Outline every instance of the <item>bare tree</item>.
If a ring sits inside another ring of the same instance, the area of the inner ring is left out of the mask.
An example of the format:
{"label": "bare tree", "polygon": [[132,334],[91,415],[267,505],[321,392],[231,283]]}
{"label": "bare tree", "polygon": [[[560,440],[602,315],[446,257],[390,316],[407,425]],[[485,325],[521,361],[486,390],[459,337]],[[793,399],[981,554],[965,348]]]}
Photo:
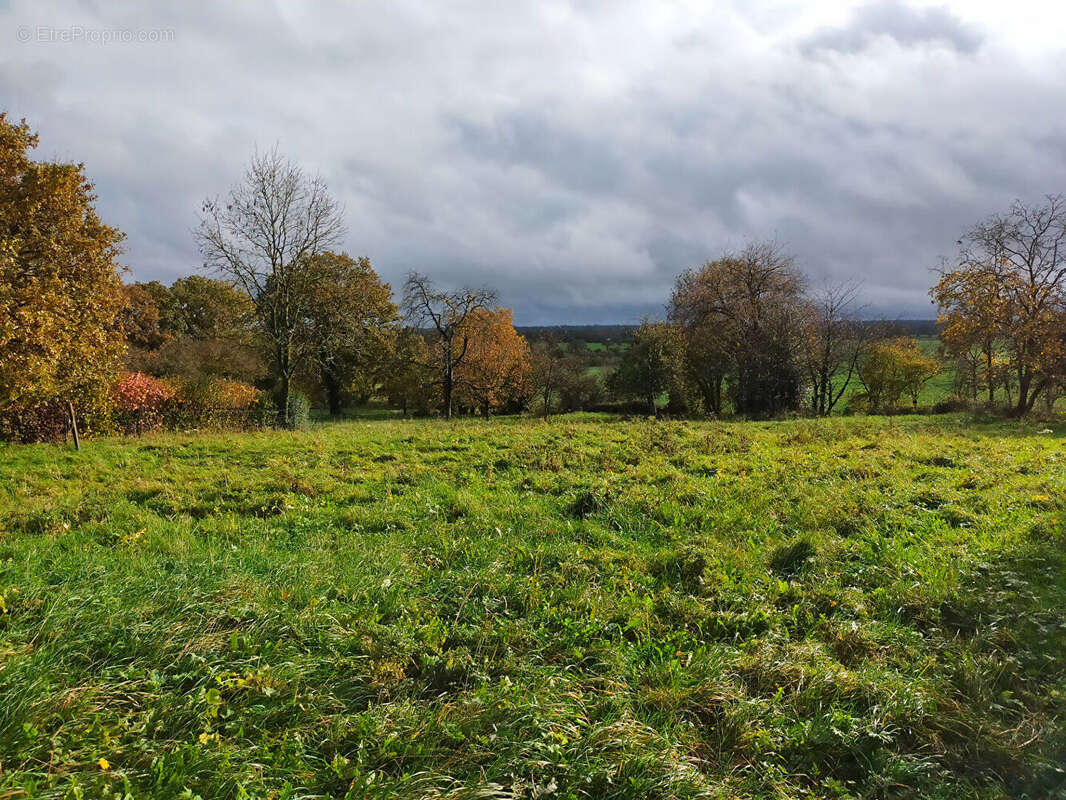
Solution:
{"label": "bare tree", "polygon": [[204,202],[197,237],[206,267],[219,273],[248,294],[254,304],[261,332],[268,347],[278,382],[278,398],[281,417],[287,425],[290,421],[290,398],[292,379],[303,360],[308,357],[314,344],[303,340],[301,329],[313,299],[313,271],[306,268],[310,258],[338,244],[344,232],[341,207],[329,193],[322,177],[308,177],[296,163],[286,159],[274,148],[264,153],[255,153],[240,183],[233,186],[225,200],[209,199]]}
{"label": "bare tree", "polygon": [[558,392],[561,382],[562,365],[567,356],[566,350],[557,331],[548,331],[541,340],[535,342],[532,347],[532,382],[541,398],[543,409],[542,413],[546,419],[550,416],[553,401]]}
{"label": "bare tree", "polygon": [[456,368],[466,358],[470,342],[467,322],[476,311],[490,308],[497,300],[496,292],[487,288],[462,288],[450,291],[438,290],[427,276],[416,272],[410,272],[404,287],[402,310],[409,323],[419,329],[427,331],[435,341],[433,350],[442,393],[442,405],[446,419],[452,418]]}
{"label": "bare tree", "polygon": [[854,376],[862,354],[865,337],[863,327],[858,321],[853,306],[859,289],[856,284],[827,285],[808,302],[806,329],[801,339],[801,359],[811,386],[811,412],[820,416],[828,416],[846,391]]}

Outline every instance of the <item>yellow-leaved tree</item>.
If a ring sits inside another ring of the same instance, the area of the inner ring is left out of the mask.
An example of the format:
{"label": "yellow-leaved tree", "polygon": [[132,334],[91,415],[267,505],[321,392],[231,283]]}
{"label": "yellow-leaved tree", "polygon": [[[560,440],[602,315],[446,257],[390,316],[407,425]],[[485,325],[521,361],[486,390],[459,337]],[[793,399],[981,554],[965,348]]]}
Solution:
{"label": "yellow-leaved tree", "polygon": [[917,340],[909,337],[900,337],[871,343],[858,365],[857,371],[871,410],[883,410],[893,408],[904,395],[908,396],[916,410],[922,388],[929,380],[937,375],[941,367],[936,359],[922,352]]}
{"label": "yellow-leaved tree", "polygon": [[946,334],[945,342],[957,356],[973,347],[983,353],[990,403],[994,400],[997,358],[1005,358],[1010,379],[1003,388],[1017,387],[1013,411],[1020,416],[1030,411],[1040,394],[1053,402],[1055,393],[1066,380],[1066,196],[1052,195],[1036,205],[1016,201],[1007,212],[987,218],[962,237],[957,264],[942,269],[941,279],[932,290]]}
{"label": "yellow-leaved tree", "polygon": [[37,137],[24,121],[14,124],[0,113],[0,436],[33,440],[62,434],[70,406],[88,414],[103,410],[125,347],[120,317],[125,300],[116,260],[123,234],[101,222],[93,206],[95,197],[81,165],[31,161],[28,154],[37,144]]}
{"label": "yellow-leaved tree", "polygon": [[456,398],[462,406],[479,409],[484,416],[488,417],[490,410],[520,402],[528,396],[532,366],[531,353],[525,338],[517,333],[513,324],[513,309],[499,307],[494,310],[483,308],[475,309],[465,321],[463,335],[467,342],[466,356],[456,368]]}

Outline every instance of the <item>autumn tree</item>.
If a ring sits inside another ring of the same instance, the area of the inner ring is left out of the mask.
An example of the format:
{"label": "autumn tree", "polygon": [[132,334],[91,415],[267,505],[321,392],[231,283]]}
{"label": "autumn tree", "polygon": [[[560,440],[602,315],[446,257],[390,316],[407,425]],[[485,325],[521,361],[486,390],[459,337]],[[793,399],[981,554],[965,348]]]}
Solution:
{"label": "autumn tree", "polygon": [[131,284],[125,288],[130,301],[124,316],[128,347],[126,359],[127,369],[157,375],[179,376],[197,382],[218,378],[230,378],[248,381],[260,379],[266,372],[255,329],[255,308],[248,296],[228,283],[198,275],[176,279],[169,288],[158,281]]}
{"label": "autumn tree", "polygon": [[489,308],[496,300],[496,292],[486,288],[463,288],[452,290],[439,290],[427,276],[412,271],[408,276],[404,287],[402,308],[404,316],[410,325],[426,332],[430,339],[429,346],[432,363],[423,366],[432,366],[436,374],[435,381],[441,390],[443,411],[446,419],[452,418],[457,370],[466,358],[470,348],[470,329],[466,324],[474,315]]}
{"label": "autumn tree", "polygon": [[803,329],[805,280],[789,256],[772,243],[756,243],[678,276],[669,306],[669,320],[678,326],[683,342],[688,379],[699,387],[706,410],[719,414],[722,406],[722,385],[728,383],[735,411],[762,417],[798,407],[802,378],[799,355],[801,333]]}
{"label": "autumn tree", "polygon": [[399,315],[389,284],[382,282],[366,257],[353,258],[345,253],[324,252],[311,257],[307,266],[312,275],[306,330],[302,334],[309,338],[308,348],[321,380],[331,415],[339,415],[345,392],[361,379],[374,383],[386,358]]}
{"label": "autumn tree", "polygon": [[917,410],[921,391],[927,383],[941,372],[942,366],[935,357],[923,353],[918,346],[907,348],[903,355],[902,378],[905,393],[910,397],[913,409]]}
{"label": "autumn tree", "polygon": [[905,394],[911,397],[913,406],[917,407],[920,392],[926,383],[940,371],[939,362],[923,353],[917,341],[907,336],[874,341],[866,349],[857,366],[857,373],[865,391],[867,401],[872,410],[880,410],[894,407]]}
{"label": "autumn tree", "polygon": [[[1006,213],[995,215],[975,226],[960,241],[960,253],[953,269],[943,268],[940,280],[931,292],[939,306],[949,345],[957,351],[970,346],[981,349],[990,368],[1000,341],[1009,358],[1018,393],[1014,410],[1019,415],[1029,412],[1039,395],[1055,382],[1066,339],[1066,198],[1060,195],[1048,196],[1042,204],[1028,205],[1018,201]],[[989,392],[992,399],[992,369],[988,370]]]}
{"label": "autumn tree", "polygon": [[161,311],[155,295],[141,283],[134,283],[123,287],[125,302],[120,316],[122,329],[129,347],[148,351],[157,350],[170,336],[163,328]]}
{"label": "autumn tree", "polygon": [[39,140],[24,121],[15,125],[0,113],[0,417],[18,428],[20,416],[45,406],[91,409],[106,404],[107,392],[116,375],[125,345],[121,315],[126,299],[118,273],[117,259],[123,235],[100,220],[94,207],[95,195],[82,165],[31,161],[29,154]]}
{"label": "autumn tree", "polygon": [[639,399],[644,402],[650,415],[657,415],[657,399],[659,395],[671,388],[681,362],[681,352],[677,328],[667,323],[644,320],[634,335],[634,339],[617,370],[610,377],[610,387],[617,396]]}
{"label": "autumn tree", "polygon": [[428,414],[437,388],[436,384],[437,374],[432,364],[429,348],[421,332],[411,327],[404,327],[391,339],[383,370],[382,388],[390,404],[400,408],[405,417],[412,412]]}
{"label": "autumn tree", "polygon": [[1008,296],[996,273],[979,265],[973,267],[945,272],[931,292],[939,307],[938,320],[941,326],[940,338],[949,352],[965,364],[972,364],[974,389],[979,382],[984,384],[990,407],[995,401],[995,388],[1000,381],[995,365],[999,344],[1003,339],[1008,318]]}
{"label": "autumn tree", "polygon": [[338,244],[344,232],[341,210],[321,177],[308,177],[298,165],[284,158],[276,149],[254,156],[241,181],[231,189],[225,200],[205,200],[197,238],[207,267],[215,270],[248,295],[255,307],[259,331],[267,347],[278,386],[277,397],[283,423],[292,424],[290,397],[294,375],[316,353],[313,342],[302,334],[315,302],[313,258]]}
{"label": "autumn tree", "polygon": [[463,325],[462,334],[466,342],[465,355],[455,368],[456,400],[467,408],[478,408],[486,419],[491,410],[524,401],[528,393],[531,370],[530,349],[525,339],[516,332],[513,323],[513,309],[499,307],[495,309],[477,308],[468,315]]}

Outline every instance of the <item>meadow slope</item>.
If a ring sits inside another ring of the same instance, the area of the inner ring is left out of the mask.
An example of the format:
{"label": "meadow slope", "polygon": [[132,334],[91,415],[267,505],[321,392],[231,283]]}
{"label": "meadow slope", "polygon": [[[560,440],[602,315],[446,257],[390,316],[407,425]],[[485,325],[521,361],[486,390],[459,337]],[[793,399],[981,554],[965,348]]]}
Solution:
{"label": "meadow slope", "polygon": [[304,433],[169,435],[89,443],[80,454],[54,446],[0,446],[0,798],[35,797],[619,797],[1048,797],[1063,792],[1066,755],[1066,427],[942,418],[858,418],[770,423],[618,422],[579,417],[552,421],[364,422],[324,425]]}

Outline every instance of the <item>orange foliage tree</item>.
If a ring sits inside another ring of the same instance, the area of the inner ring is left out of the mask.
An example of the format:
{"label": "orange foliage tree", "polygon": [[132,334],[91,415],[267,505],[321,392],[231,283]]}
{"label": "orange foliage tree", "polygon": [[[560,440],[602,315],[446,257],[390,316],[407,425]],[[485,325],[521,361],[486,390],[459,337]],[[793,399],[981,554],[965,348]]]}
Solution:
{"label": "orange foliage tree", "polygon": [[[42,407],[61,409],[70,404],[84,410],[104,410],[125,348],[120,317],[125,299],[116,261],[123,234],[101,222],[93,206],[94,194],[81,165],[31,161],[27,153],[37,145],[37,138],[24,121],[15,125],[0,113],[0,421],[9,433]],[[14,433],[22,438],[33,437],[24,431]]]}
{"label": "orange foliage tree", "polygon": [[528,395],[532,366],[530,350],[525,338],[517,333],[513,324],[513,309],[500,307],[493,310],[482,308],[475,309],[464,323],[464,336],[468,341],[466,355],[456,368],[456,398],[462,406],[479,409],[486,418],[491,410],[522,401]]}
{"label": "orange foliage tree", "polygon": [[1004,326],[1009,317],[1007,310],[1009,301],[1005,287],[993,270],[976,267],[945,273],[931,292],[939,306],[938,321],[941,325],[941,338],[948,351],[967,364],[977,366],[975,378],[986,386],[989,406],[994,403],[998,375],[995,366],[998,344],[1004,333]]}

